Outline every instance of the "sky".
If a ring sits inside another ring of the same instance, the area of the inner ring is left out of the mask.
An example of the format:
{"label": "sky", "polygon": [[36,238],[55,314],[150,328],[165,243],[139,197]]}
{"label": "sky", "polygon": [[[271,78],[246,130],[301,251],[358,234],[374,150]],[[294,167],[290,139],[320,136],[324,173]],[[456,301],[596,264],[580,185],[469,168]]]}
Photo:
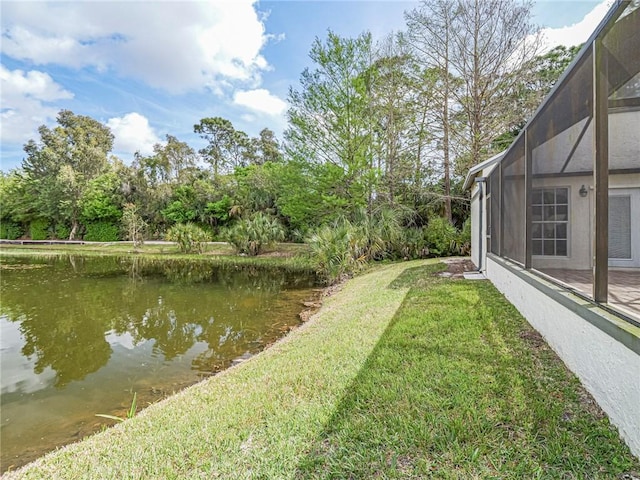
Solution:
{"label": "sky", "polygon": [[[150,0],[57,1],[1,0],[0,5],[1,42],[0,46],[0,169],[6,171],[20,166],[24,155],[22,147],[30,139],[39,139],[37,128],[41,125],[54,126],[57,113],[63,109],[90,116],[109,126],[115,138],[113,153],[129,164],[136,150],[146,156],[168,133],[198,149],[204,142],[193,133],[193,126],[203,118],[220,116],[230,120],[236,128],[256,137],[264,127],[271,128],[280,139],[286,127],[287,94],[290,88],[298,89],[301,71],[312,66],[308,53],[315,38],[325,39],[328,29],[342,36],[354,37],[368,29],[376,40],[405,27],[404,12],[417,6],[418,2],[399,0],[304,1],[300,0],[214,0],[184,1]],[[569,46],[584,42],[607,12],[612,0],[537,0],[532,11],[534,22],[543,27],[548,46],[562,44]]]}

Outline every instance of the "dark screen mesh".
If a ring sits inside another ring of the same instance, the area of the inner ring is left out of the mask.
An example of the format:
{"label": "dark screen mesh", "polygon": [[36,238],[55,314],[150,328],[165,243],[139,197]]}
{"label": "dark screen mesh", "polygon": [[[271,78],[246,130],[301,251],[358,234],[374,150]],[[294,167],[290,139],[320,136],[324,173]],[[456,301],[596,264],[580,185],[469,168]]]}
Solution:
{"label": "dark screen mesh", "polygon": [[503,217],[504,227],[502,231],[502,255],[521,264],[525,264],[525,202],[526,198],[525,183],[525,148],[524,135],[521,135],[502,160],[502,204],[509,207],[503,210]]}
{"label": "dark screen mesh", "polygon": [[587,295],[592,295],[592,239],[591,223],[593,203],[593,122],[592,117],[593,95],[593,56],[591,50],[587,50],[576,64],[574,70],[565,80],[539,115],[532,122],[529,129],[532,146],[532,213],[531,222],[532,250],[532,267],[547,274]]}
{"label": "dark screen mesh", "polygon": [[632,6],[623,14],[609,31],[603,40],[606,57],[606,74],[608,82],[609,174],[608,225],[608,304],[640,318],[640,224],[640,139],[640,9]]}
{"label": "dark screen mesh", "polygon": [[[640,321],[640,3],[634,2],[618,17],[612,12],[610,23],[600,33],[601,39],[585,47],[571,69],[528,125],[490,174],[487,183],[489,206],[487,232],[490,252],[527,265],[527,244],[530,239],[531,267],[593,299],[595,263],[596,214],[604,211],[609,227],[605,229],[608,249],[600,248],[608,267],[604,278],[608,279],[607,304]],[[608,171],[598,186],[604,193],[596,206],[594,162]],[[525,238],[527,209],[530,208],[529,239]],[[531,173],[531,191],[527,192],[527,164]],[[594,76],[606,83],[594,87]],[[599,300],[603,300],[602,289],[597,289]],[[596,102],[602,112],[598,115],[595,109]],[[595,277],[602,278],[600,270]]]}
{"label": "dark screen mesh", "polygon": [[500,184],[500,165],[497,165],[489,177],[489,182],[488,180],[490,194],[489,199],[490,204],[489,211],[489,228],[490,240],[489,247],[491,252],[497,255],[500,255],[500,240],[499,236],[500,228],[501,193]]}

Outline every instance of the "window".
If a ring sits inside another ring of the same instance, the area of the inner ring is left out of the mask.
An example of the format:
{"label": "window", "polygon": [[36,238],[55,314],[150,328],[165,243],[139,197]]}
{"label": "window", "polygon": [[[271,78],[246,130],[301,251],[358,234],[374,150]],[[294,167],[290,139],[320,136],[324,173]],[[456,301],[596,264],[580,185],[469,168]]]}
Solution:
{"label": "window", "polygon": [[567,256],[568,252],[567,246],[568,234],[568,206],[569,188],[564,187],[560,188],[549,188],[533,189],[532,194],[532,255]]}

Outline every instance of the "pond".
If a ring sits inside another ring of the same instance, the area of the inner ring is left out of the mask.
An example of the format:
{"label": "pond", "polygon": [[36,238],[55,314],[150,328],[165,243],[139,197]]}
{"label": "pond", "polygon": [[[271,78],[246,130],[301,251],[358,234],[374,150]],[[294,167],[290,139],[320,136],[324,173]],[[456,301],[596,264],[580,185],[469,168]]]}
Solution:
{"label": "pond", "polygon": [[287,273],[277,270],[262,271],[250,268],[216,268],[203,261],[176,261],[107,257],[20,257],[2,256],[0,308],[1,412],[1,472],[20,466],[57,447],[72,442],[114,423],[95,414],[106,414],[125,417],[135,394],[140,409],[260,351],[300,323],[298,313],[304,309],[302,302],[314,296],[314,279],[309,275]]}

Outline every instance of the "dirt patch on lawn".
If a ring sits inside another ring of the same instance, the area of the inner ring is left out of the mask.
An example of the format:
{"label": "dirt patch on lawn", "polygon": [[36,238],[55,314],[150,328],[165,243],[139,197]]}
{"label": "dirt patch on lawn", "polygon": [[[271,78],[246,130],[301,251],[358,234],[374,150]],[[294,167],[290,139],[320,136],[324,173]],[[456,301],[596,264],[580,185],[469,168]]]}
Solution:
{"label": "dirt patch on lawn", "polygon": [[449,278],[463,278],[464,272],[468,272],[477,270],[476,266],[473,263],[469,258],[465,257],[460,257],[458,258],[450,258],[444,259],[441,261],[447,265],[447,270],[438,274],[438,276]]}

